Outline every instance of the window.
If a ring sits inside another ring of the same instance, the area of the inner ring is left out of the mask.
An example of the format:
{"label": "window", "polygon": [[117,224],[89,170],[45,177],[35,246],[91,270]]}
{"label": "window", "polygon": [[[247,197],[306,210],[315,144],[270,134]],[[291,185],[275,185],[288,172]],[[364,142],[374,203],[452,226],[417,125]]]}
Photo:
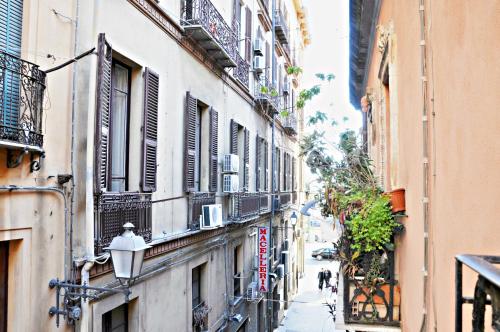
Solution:
{"label": "window", "polygon": [[268,191],[268,186],[267,182],[268,180],[268,144],[265,139],[257,135],[256,140],[256,191]]}
{"label": "window", "polygon": [[128,304],[124,304],[110,311],[105,313],[102,320],[103,332],[128,332]]}
{"label": "window", "polygon": [[198,266],[192,270],[192,307],[193,309],[200,305],[202,303],[201,296],[201,266]]}
{"label": "window", "polygon": [[192,269],[191,283],[192,297],[192,308],[193,312],[192,325],[192,331],[203,331],[207,329],[208,325],[208,307],[206,301],[207,286],[206,283],[206,273],[207,265],[208,264],[204,263]]}
{"label": "window", "polygon": [[7,332],[7,315],[8,293],[8,268],[9,246],[9,241],[1,241],[0,244],[0,332]]}
{"label": "window", "polygon": [[248,130],[244,127],[240,125],[235,121],[231,119],[230,128],[230,153],[235,154],[239,156],[239,177],[240,191],[248,191],[249,187],[249,137],[250,135]]}
{"label": "window", "polygon": [[110,146],[111,184],[111,191],[120,192],[128,191],[128,147],[129,125],[130,86],[131,69],[126,66],[117,62],[113,62],[112,73],[112,92],[110,129],[111,137]]}
{"label": "window", "polygon": [[197,192],[204,191],[217,192],[218,166],[218,113],[211,107],[197,99],[187,92],[186,100],[185,119],[185,150],[184,171],[185,175],[184,180],[185,191],[190,192]]}
{"label": "window", "polygon": [[242,264],[241,245],[234,247],[233,258],[233,268],[234,280],[233,287],[234,285],[233,291],[234,289],[233,295],[235,298],[241,296],[241,292]]}

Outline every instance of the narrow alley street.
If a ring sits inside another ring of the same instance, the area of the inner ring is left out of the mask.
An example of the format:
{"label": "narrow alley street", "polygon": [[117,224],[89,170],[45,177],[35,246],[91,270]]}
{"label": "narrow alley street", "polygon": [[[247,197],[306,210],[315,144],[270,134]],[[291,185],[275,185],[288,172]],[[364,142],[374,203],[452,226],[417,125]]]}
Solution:
{"label": "narrow alley street", "polygon": [[[321,332],[325,331],[332,332],[336,330],[331,316],[328,312],[328,308],[323,304],[326,302],[332,303],[335,299],[336,295],[331,293],[331,288],[324,288],[321,293],[318,289],[318,282],[317,275],[321,268],[329,269],[334,277],[339,267],[339,261],[324,260],[318,260],[310,256],[313,250],[325,247],[330,247],[332,243],[326,242],[306,242],[305,247],[305,274],[303,278],[299,280],[299,290],[287,312],[286,317],[278,330],[280,332]],[[330,283],[335,284],[335,280],[333,277]]]}

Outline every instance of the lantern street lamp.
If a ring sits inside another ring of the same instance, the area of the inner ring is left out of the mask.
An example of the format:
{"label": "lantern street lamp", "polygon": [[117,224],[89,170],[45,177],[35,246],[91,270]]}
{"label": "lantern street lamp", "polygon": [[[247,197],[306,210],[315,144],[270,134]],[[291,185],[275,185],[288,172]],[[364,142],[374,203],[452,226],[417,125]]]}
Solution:
{"label": "lantern street lamp", "polygon": [[296,211],[293,211],[290,217],[290,221],[293,227],[295,227],[296,224],[298,220],[298,218],[295,212]]}
{"label": "lantern street lamp", "polygon": [[119,280],[120,284],[129,287],[139,275],[141,271],[144,257],[144,253],[146,249],[151,248],[151,245],[147,245],[144,240],[143,237],[135,235],[132,230],[135,226],[129,222],[123,225],[125,230],[123,234],[114,238],[109,246],[104,249],[110,252],[114,270],[115,277]]}
{"label": "lantern street lamp", "polygon": [[[135,235],[132,230],[135,226],[129,222],[123,225],[125,231],[120,235],[114,237],[110,245],[104,249],[110,252],[115,276],[118,280],[121,286],[114,288],[95,287],[85,284],[76,284],[69,281],[61,281],[58,279],[52,279],[49,283],[49,288],[56,288],[56,305],[49,309],[49,314],[52,316],[56,315],[56,324],[59,328],[59,316],[63,315],[66,320],[71,324],[80,319],[81,313],[80,304],[81,300],[92,299],[97,299],[104,293],[120,293],[124,294],[126,303],[128,302],[130,293],[130,287],[140,274],[142,268],[145,250],[152,247],[146,244],[143,237]],[[64,301],[59,301],[62,296]]]}

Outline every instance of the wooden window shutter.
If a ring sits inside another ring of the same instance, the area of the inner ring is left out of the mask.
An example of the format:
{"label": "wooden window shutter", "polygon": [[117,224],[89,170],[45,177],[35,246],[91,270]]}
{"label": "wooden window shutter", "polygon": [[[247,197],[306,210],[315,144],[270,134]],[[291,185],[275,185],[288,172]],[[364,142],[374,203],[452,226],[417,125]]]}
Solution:
{"label": "wooden window shutter", "polygon": [[269,82],[270,78],[271,59],[270,56],[271,48],[269,42],[266,42],[265,59],[265,74],[267,82]]}
{"label": "wooden window shutter", "polygon": [[296,189],[296,158],[294,157],[292,157],[292,170],[291,168],[292,174],[292,190],[295,191]]}
{"label": "wooden window shutter", "polygon": [[278,191],[279,192],[281,188],[281,152],[279,148],[276,148],[276,174],[277,172],[276,178],[277,184],[276,191]]}
{"label": "wooden window shutter", "polygon": [[218,113],[212,108],[210,108],[210,115],[209,138],[209,154],[210,158],[209,169],[209,192],[217,192],[218,168]]}
{"label": "wooden window shutter", "polygon": [[111,100],[111,93],[112,53],[112,46],[105,40],[105,36],[102,32],[98,38],[98,48],[96,98],[95,144],[94,180],[95,192],[98,193],[107,190],[109,182],[109,132],[110,122]]}
{"label": "wooden window shutter", "polygon": [[265,167],[264,182],[265,180],[264,186],[264,190],[267,191],[268,191],[269,187],[268,188],[269,180],[269,170],[268,151],[268,143],[269,142],[265,141],[264,146],[264,161]]}
{"label": "wooden window shutter", "polygon": [[230,153],[233,154],[238,154],[238,123],[231,119],[230,124]]}
{"label": "wooden window shutter", "polygon": [[245,53],[247,62],[251,62],[252,45],[252,41],[251,37],[252,35],[251,31],[252,27],[252,15],[251,11],[249,7],[246,7],[246,21],[245,42]]}
{"label": "wooden window shutter", "polygon": [[185,151],[184,162],[184,188],[186,192],[190,192],[195,191],[195,176],[196,142],[196,131],[198,130],[196,125],[197,105],[197,99],[192,97],[189,92],[187,92],[186,99],[184,123],[185,128],[185,140],[184,147]]}
{"label": "wooden window shutter", "polygon": [[147,67],[144,74],[144,83],[145,81],[144,94],[143,135],[143,157],[142,188],[144,192],[152,192],[156,191],[157,183],[157,159],[158,127],[158,113],[159,91],[159,75]]}
{"label": "wooden window shutter", "polygon": [[262,148],[261,141],[262,139],[257,134],[256,137],[256,146],[255,144],[256,150],[256,173],[255,171],[256,177],[256,191],[260,191],[260,178],[262,170],[261,167],[261,146]]}
{"label": "wooden window shutter", "polygon": [[249,189],[249,146],[250,142],[249,141],[249,130],[245,128],[244,131],[244,187],[244,191],[248,191]]}
{"label": "wooden window shutter", "polygon": [[284,191],[287,191],[288,187],[287,175],[288,169],[288,161],[287,163],[288,157],[287,159],[288,155],[286,152],[284,152],[283,157],[283,187]]}

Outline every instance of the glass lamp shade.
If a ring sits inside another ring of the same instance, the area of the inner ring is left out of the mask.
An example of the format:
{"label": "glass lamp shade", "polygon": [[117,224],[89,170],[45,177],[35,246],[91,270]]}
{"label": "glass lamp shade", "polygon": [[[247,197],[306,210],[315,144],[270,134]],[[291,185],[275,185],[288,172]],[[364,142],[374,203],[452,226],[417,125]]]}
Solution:
{"label": "glass lamp shade", "polygon": [[139,276],[142,266],[145,250],[152,246],[146,244],[143,238],[134,234],[132,230],[134,227],[132,223],[127,223],[123,226],[125,230],[123,234],[115,237],[107,248],[103,248],[110,251],[115,275],[117,279],[122,279],[125,281],[131,281]]}
{"label": "glass lamp shade", "polygon": [[298,218],[295,212],[296,211],[292,212],[291,216],[290,217],[290,221],[293,227],[294,226],[295,226],[297,222]]}

